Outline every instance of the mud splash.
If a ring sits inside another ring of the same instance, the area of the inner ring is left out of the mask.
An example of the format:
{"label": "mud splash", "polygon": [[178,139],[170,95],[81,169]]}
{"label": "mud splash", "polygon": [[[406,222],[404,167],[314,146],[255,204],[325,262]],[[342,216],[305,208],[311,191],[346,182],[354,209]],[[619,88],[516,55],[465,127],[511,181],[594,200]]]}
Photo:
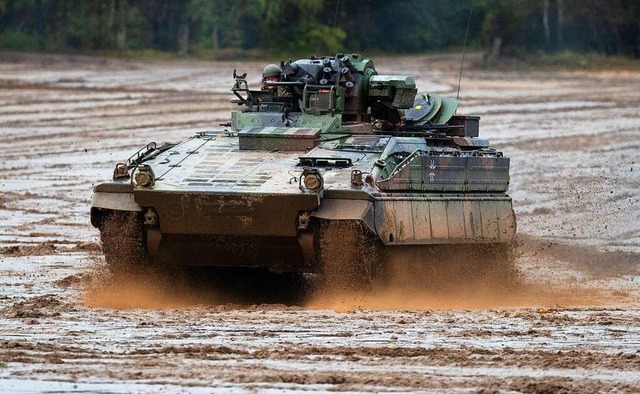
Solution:
{"label": "mud splash", "polygon": [[189,284],[184,277],[174,277],[165,273],[161,274],[148,272],[120,273],[114,274],[103,271],[96,271],[89,284],[85,286],[85,291],[83,297],[83,304],[90,307],[99,307],[113,309],[180,309],[202,304],[215,304],[225,301],[212,289],[203,289]]}
{"label": "mud splash", "polygon": [[265,271],[242,269],[224,269],[205,267],[175,267],[159,270],[150,267],[132,272],[111,272],[107,269],[96,269],[89,284],[85,286],[83,304],[90,307],[100,307],[114,309],[178,309],[199,306],[224,306],[234,310],[257,305],[270,304],[301,305],[312,281],[305,281],[301,275],[276,274]]}
{"label": "mud splash", "polygon": [[410,310],[414,311],[435,310],[454,310],[533,307],[544,310],[549,309],[595,306],[615,305],[623,300],[613,297],[610,292],[594,289],[572,289],[549,286],[531,285],[522,285],[507,291],[489,288],[461,290],[457,292],[442,292],[407,286],[400,281],[389,287],[368,292],[356,292],[346,289],[342,291],[336,290],[330,293],[324,292],[311,298],[305,307],[311,309],[331,309],[341,312],[346,312],[356,310]]}
{"label": "mud splash", "polygon": [[612,286],[596,287],[593,282],[624,277],[631,279],[640,278],[640,254],[615,251],[602,251],[589,247],[564,244],[556,241],[528,236],[520,236],[514,252],[515,264],[511,267],[503,267],[490,273],[476,274],[483,266],[500,262],[479,259],[447,261],[465,269],[450,269],[438,275],[436,265],[427,266],[409,258],[394,260],[383,284],[378,284],[368,291],[361,291],[348,287],[325,289],[312,295],[304,307],[311,309],[333,309],[337,311],[368,310],[431,310],[513,308],[538,308],[542,310],[560,308],[616,306],[640,301],[640,296]]}
{"label": "mud splash", "polygon": [[83,302],[86,306],[116,309],[178,309],[199,306],[228,306],[235,308],[271,303],[299,306],[309,310],[330,309],[341,312],[357,310],[443,310],[513,308],[539,308],[543,309],[614,306],[640,300],[637,295],[627,292],[622,288],[595,288],[590,280],[594,278],[604,280],[608,276],[614,277],[638,275],[640,256],[630,253],[595,251],[589,247],[571,246],[532,237],[520,237],[514,266],[481,273],[482,267],[496,262],[462,260],[456,262],[463,270],[449,268],[437,274],[435,266],[426,265],[407,255],[393,261],[386,271],[386,277],[367,289],[356,289],[346,286],[326,288],[320,284],[320,278],[313,276],[286,277],[262,271],[225,271],[201,268],[160,271],[142,270],[134,272],[111,274],[104,270],[97,270],[85,284]]}

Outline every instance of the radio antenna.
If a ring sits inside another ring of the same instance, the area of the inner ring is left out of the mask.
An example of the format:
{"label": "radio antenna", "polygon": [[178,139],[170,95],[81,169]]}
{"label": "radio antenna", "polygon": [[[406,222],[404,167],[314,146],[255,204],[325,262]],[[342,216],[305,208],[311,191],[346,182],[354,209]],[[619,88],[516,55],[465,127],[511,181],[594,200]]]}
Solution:
{"label": "radio antenna", "polygon": [[465,55],[466,51],[466,47],[470,24],[471,18],[472,16],[474,0],[471,0],[469,13],[465,36],[461,63],[459,77],[456,99],[459,99],[460,88],[461,84],[461,79],[463,71]]}
{"label": "radio antenna", "polygon": [[[335,32],[335,29],[337,21],[339,6],[340,0],[337,0],[336,5],[336,6],[332,31]],[[332,54],[333,52],[332,48],[329,48],[329,54]],[[334,35],[335,37],[335,34]]]}

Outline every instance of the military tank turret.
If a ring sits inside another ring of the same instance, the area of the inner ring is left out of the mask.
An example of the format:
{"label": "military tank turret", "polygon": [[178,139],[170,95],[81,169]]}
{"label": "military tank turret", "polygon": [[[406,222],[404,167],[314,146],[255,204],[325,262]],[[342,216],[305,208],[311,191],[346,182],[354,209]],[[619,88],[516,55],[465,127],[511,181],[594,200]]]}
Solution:
{"label": "military tank turret", "polygon": [[[162,264],[260,268],[275,272],[319,273],[358,282],[376,276],[386,259],[406,249],[431,249],[441,246],[497,249],[495,259],[503,258],[516,233],[516,220],[508,192],[510,159],[491,147],[488,141],[479,137],[479,116],[456,115],[457,99],[426,93],[418,94],[413,77],[378,74],[371,59],[353,53],[283,62],[271,68],[260,90],[250,90],[245,75],[234,74],[233,93],[239,109],[232,112],[230,121],[216,130],[196,133],[193,137],[175,144],[149,144],[115,167],[112,181],[95,186],[90,222],[100,230],[105,258],[110,265]],[[430,253],[418,253],[428,264]]]}

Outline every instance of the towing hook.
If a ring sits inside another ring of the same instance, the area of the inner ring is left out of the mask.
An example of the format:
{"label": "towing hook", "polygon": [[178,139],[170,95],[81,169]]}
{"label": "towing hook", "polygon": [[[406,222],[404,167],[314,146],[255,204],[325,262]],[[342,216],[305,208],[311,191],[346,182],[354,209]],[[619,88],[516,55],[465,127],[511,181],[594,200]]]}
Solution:
{"label": "towing hook", "polygon": [[158,226],[158,216],[154,209],[152,208],[148,208],[144,215],[144,223],[143,223],[146,228],[157,228]]}

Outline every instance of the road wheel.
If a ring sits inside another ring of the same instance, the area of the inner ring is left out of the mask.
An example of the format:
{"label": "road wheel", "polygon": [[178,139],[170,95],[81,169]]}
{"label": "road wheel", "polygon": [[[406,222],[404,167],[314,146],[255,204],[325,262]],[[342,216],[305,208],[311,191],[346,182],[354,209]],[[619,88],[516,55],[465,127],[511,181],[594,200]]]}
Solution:
{"label": "road wheel", "polygon": [[149,262],[149,258],[144,241],[144,231],[142,223],[142,213],[138,212],[124,211],[108,211],[103,215],[100,231],[103,252],[105,257],[106,263],[113,273],[125,273],[137,270],[143,267]]}

